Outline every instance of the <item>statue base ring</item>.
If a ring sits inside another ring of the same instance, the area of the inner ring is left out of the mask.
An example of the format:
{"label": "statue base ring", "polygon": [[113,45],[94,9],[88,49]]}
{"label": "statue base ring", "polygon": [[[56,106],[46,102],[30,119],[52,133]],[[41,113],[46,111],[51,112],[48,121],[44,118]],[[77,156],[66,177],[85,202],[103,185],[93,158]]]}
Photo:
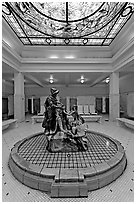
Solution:
{"label": "statue base ring", "polygon": [[47,139],[43,133],[36,134],[28,137],[16,143],[12,149],[10,154],[9,161],[9,165],[10,169],[15,177],[17,179],[23,184],[32,188],[49,193],[51,197],[88,197],[88,191],[95,190],[107,185],[118,178],[122,174],[126,167],[127,162],[125,153],[124,149],[120,143],[116,140],[108,136],[101,133],[90,131],[88,130],[86,134],[89,144],[87,151],[65,152],[50,152],[46,149],[47,143]]}

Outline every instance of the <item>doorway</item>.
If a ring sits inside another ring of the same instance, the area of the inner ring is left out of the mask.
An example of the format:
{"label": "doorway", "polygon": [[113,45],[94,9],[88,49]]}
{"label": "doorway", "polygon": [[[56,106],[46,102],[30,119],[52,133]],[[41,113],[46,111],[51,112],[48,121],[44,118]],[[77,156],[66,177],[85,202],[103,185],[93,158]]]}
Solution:
{"label": "doorway", "polygon": [[102,113],[102,98],[96,98],[96,111],[99,113],[97,114]]}
{"label": "doorway", "polygon": [[107,98],[105,99],[106,107],[106,113],[109,114],[109,98]]}
{"label": "doorway", "polygon": [[8,98],[2,98],[2,120],[4,120],[8,119]]}
{"label": "doorway", "polygon": [[32,101],[31,100],[33,99],[28,99],[28,113],[31,114],[32,112]]}
{"label": "doorway", "polygon": [[34,110],[33,110],[35,115],[37,115],[40,111],[40,98],[36,98],[34,99],[33,100],[33,106]]}
{"label": "doorway", "polygon": [[70,112],[75,104],[77,107],[77,98],[70,98]]}

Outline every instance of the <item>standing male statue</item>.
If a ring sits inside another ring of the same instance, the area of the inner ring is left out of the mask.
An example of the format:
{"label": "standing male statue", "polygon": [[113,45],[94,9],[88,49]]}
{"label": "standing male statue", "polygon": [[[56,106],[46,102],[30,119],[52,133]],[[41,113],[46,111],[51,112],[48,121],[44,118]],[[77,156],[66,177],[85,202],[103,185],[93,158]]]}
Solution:
{"label": "standing male statue", "polygon": [[[72,127],[68,120],[67,115],[70,115],[65,111],[65,107],[57,98],[57,96],[59,92],[60,91],[55,88],[51,88],[50,93],[50,94],[47,98],[44,104],[45,108],[44,119],[42,125],[43,128],[45,128],[44,132],[48,142],[47,149],[47,150],[52,152],[65,151],[71,151],[86,150],[87,148],[84,144],[87,140],[83,141],[83,137],[85,136],[85,131],[83,131],[81,127],[82,122],[76,127]],[[77,119],[75,124],[74,122],[74,126],[77,125]],[[79,118],[75,117],[78,119],[78,124],[79,122]],[[78,130],[73,132],[76,129],[75,128]],[[74,120],[75,122],[75,118],[74,115]],[[78,116],[78,114],[75,115]]]}
{"label": "standing male statue", "polygon": [[47,98],[44,104],[45,110],[44,116],[45,114],[44,120],[42,124],[42,127],[46,129],[45,130],[46,135],[50,134],[52,135],[56,133],[58,127],[62,132],[67,133],[67,128],[68,124],[67,117],[64,117],[68,114],[64,109],[64,105],[58,101],[57,96],[59,92],[60,91],[55,88],[51,88],[50,92],[52,93],[47,97]]}
{"label": "standing male statue", "polygon": [[56,108],[59,108],[57,104],[58,103],[57,96],[57,95],[59,92],[60,91],[54,88],[51,88],[50,93],[50,94],[47,98],[44,104],[45,110],[44,117],[45,115],[42,125],[42,127],[45,128],[45,133],[47,134],[51,134],[55,133],[56,129],[56,116],[57,118],[56,112]]}

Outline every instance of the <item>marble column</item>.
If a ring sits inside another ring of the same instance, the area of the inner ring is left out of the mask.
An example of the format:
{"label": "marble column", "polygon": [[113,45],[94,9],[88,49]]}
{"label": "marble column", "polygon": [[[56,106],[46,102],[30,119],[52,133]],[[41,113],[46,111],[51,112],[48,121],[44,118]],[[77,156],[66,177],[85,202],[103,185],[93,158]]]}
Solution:
{"label": "marble column", "polygon": [[24,75],[21,73],[14,73],[14,118],[18,120],[18,122],[21,122],[25,120],[25,104],[24,89]]}
{"label": "marble column", "polygon": [[66,107],[68,113],[70,110],[70,97],[67,96],[66,99]]}
{"label": "marble column", "polygon": [[120,114],[120,109],[119,94],[119,73],[112,73],[110,77],[110,82],[109,89],[110,87],[109,102],[109,112],[110,116],[109,114],[110,121],[115,121],[117,117],[118,118]]}

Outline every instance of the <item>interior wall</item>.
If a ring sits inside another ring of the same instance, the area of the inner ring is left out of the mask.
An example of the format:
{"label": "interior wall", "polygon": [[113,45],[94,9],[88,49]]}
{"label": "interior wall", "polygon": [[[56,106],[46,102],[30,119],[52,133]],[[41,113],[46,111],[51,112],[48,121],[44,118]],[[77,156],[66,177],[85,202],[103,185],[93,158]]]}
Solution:
{"label": "interior wall", "polygon": [[125,77],[121,77],[119,82],[120,92],[121,93],[125,93],[134,92],[134,73],[133,72],[129,74],[124,76]]}
{"label": "interior wall", "polygon": [[[60,91],[59,94],[60,97],[65,97],[69,96],[70,97],[87,96],[95,96],[99,97],[104,96],[108,96],[109,91],[107,86],[106,85],[104,86],[96,86],[92,87],[78,86],[71,86],[65,87],[67,86],[62,86],[56,87]],[[50,93],[50,88],[52,88],[48,86],[43,88],[41,87],[25,87],[25,95],[28,96],[35,96],[39,97],[44,96],[48,96]],[[55,87],[55,85],[53,86]]]}
{"label": "interior wall", "polygon": [[[90,105],[92,104],[95,108],[95,98],[98,97],[108,96],[108,89],[107,85],[98,85],[93,87],[79,86],[71,86],[65,87],[67,86],[62,86],[56,87],[59,91],[59,97],[62,98],[77,98],[78,104],[83,105]],[[31,96],[35,97],[39,97],[40,99],[40,112],[43,113],[44,111],[44,103],[46,99],[46,98],[50,93],[50,88],[52,88],[48,86],[43,88],[41,87],[25,87],[25,93],[26,97],[31,97]]]}
{"label": "interior wall", "polygon": [[134,117],[134,93],[129,93],[127,96],[127,115],[130,117]]}
{"label": "interior wall", "polygon": [[8,97],[8,95],[13,95],[14,93],[14,89],[13,84],[10,83],[4,80],[2,80],[2,97]]}
{"label": "interior wall", "polygon": [[43,113],[44,113],[45,109],[44,107],[44,103],[47,97],[48,96],[44,96],[40,97],[40,112]]}
{"label": "interior wall", "polygon": [[121,78],[120,79],[120,106],[122,111],[124,111],[124,115],[130,117],[134,117],[134,74],[132,73],[130,74],[129,74]]}
{"label": "interior wall", "polygon": [[10,83],[4,80],[2,80],[2,97],[8,98],[8,116],[10,116],[14,114],[14,91],[13,84]]}
{"label": "interior wall", "polygon": [[78,109],[81,114],[83,112],[86,113],[92,112],[90,113],[95,113],[95,97],[93,96],[78,96],[77,99]]}
{"label": "interior wall", "polygon": [[89,104],[94,105],[95,103],[95,97],[93,96],[78,96],[78,105],[91,105]]}
{"label": "interior wall", "polygon": [[[127,116],[132,117],[134,116],[134,98],[133,100],[134,92],[134,75],[133,73],[129,73],[129,74],[124,76],[120,78],[120,102],[121,110],[125,112],[123,113]],[[89,96],[100,97],[104,96],[108,96],[109,92],[108,86],[104,85],[106,86],[99,86],[89,87],[81,86],[75,87],[77,86],[72,86],[66,87],[62,86],[56,87],[58,88],[60,92],[59,93],[60,97],[70,97]],[[43,106],[45,99],[50,93],[50,88],[52,88],[48,86],[43,88],[41,87],[25,87],[25,94],[27,98],[33,96],[39,97],[41,101],[42,110],[44,110],[44,106]],[[13,115],[14,111],[14,91],[13,84],[7,82],[3,80],[2,81],[2,97],[7,97],[8,99],[8,107],[9,115]],[[26,105],[26,112],[27,110],[27,103]]]}

